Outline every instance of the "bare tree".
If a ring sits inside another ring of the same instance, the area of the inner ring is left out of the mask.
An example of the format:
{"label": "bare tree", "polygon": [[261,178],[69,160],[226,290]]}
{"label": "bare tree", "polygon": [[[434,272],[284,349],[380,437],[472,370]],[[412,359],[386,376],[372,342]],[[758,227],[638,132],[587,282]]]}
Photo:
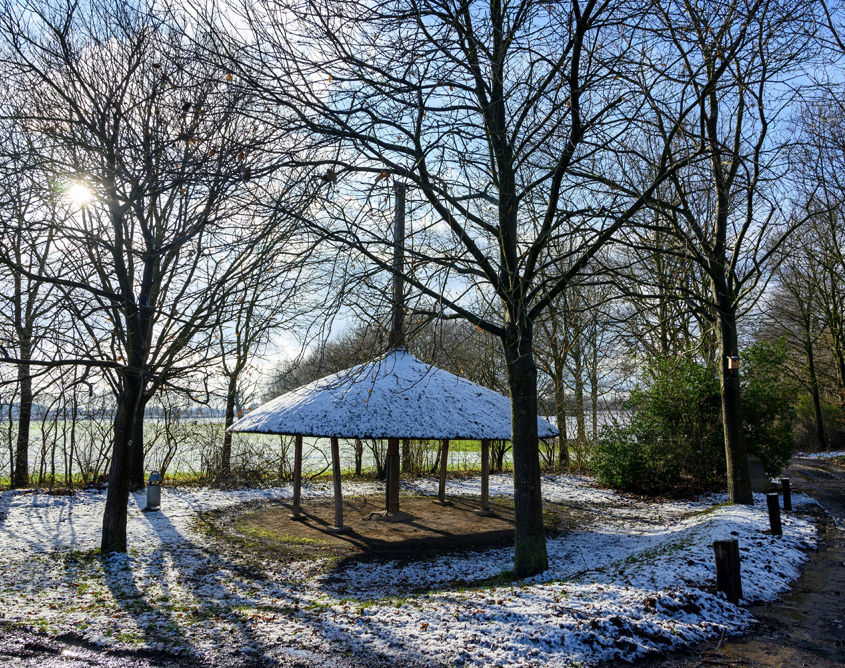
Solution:
{"label": "bare tree", "polygon": [[[795,238],[794,242],[784,248],[785,258],[779,267],[777,284],[768,302],[766,312],[769,321],[767,331],[771,336],[786,335],[787,340],[803,359],[803,364],[796,364],[792,370],[793,378],[798,377],[810,394],[813,406],[814,445],[816,450],[828,450],[828,445],[823,416],[818,366],[818,356],[819,340],[825,332],[824,319],[818,307],[818,295],[813,281],[812,256],[806,252],[804,244],[811,243],[810,235],[805,234]],[[806,376],[799,374],[799,370],[806,371]]]}
{"label": "bare tree", "polygon": [[[52,356],[29,362],[43,367],[74,366],[112,370],[117,399],[113,425],[113,445],[101,548],[105,552],[126,550],[126,510],[133,461],[142,463],[143,410],[153,390],[164,385],[178,389],[188,370],[207,359],[215,318],[231,284],[257,261],[250,251],[270,236],[278,220],[266,221],[264,227],[236,228],[234,214],[251,196],[251,189],[264,178],[268,149],[278,146],[279,132],[251,120],[252,100],[230,84],[231,75],[202,65],[174,17],[155,4],[122,5],[96,0],[87,3],[29,2],[5,5],[0,19],[5,77],[14,92],[4,111],[49,149],[33,157],[27,169],[44,189],[34,196],[46,197],[50,184],[58,183],[78,196],[63,203],[67,214],[61,224],[26,221],[27,233],[55,236],[56,251],[37,269],[21,265],[9,243],[22,225],[4,219],[0,262],[14,273],[56,288],[73,320],[73,338],[54,347]],[[230,263],[215,262],[218,252],[232,258],[234,248],[239,251]]]}
{"label": "bare tree", "polygon": [[800,143],[793,153],[793,170],[802,208],[809,217],[809,228],[803,238],[807,241],[803,250],[807,257],[807,272],[812,281],[816,304],[823,314],[840,387],[841,401],[845,404],[845,295],[842,285],[842,273],[845,268],[845,236],[842,229],[842,213],[845,206],[845,182],[843,178],[845,139],[845,110],[837,95],[823,89],[821,96],[810,103],[803,105],[799,112]]}
{"label": "bare tree", "polygon": [[[621,135],[633,141],[642,104],[618,73],[631,36],[623,26],[626,9],[622,3],[572,2],[461,3],[444,0],[375,5],[359,2],[328,5],[309,1],[244,3],[236,13],[242,42],[214,44],[245,85],[271,101],[269,118],[280,127],[298,128],[303,138],[316,137],[325,150],[309,162],[322,189],[327,214],[310,220],[328,237],[385,271],[391,271],[391,250],[386,219],[377,205],[392,177],[412,186],[408,198],[418,197],[427,212],[416,221],[403,279],[410,290],[437,305],[434,315],[460,317],[498,337],[503,344],[512,408],[516,527],[515,574],[523,577],[546,569],[537,430],[537,372],[533,356],[533,323],[587,262],[647,201],[652,190],[688,157],[670,160],[668,149],[639,196],[608,198],[593,177],[598,169],[607,174],[617,169]],[[558,236],[578,239],[570,256],[554,260],[565,269],[552,279],[544,279],[545,248]],[[223,27],[219,36],[236,32]]]}
{"label": "bare tree", "polygon": [[219,356],[218,366],[225,383],[223,394],[225,401],[225,428],[220,455],[218,478],[227,483],[231,478],[232,433],[227,430],[242,413],[247,393],[244,388],[245,372],[258,360],[269,344],[273,334],[283,330],[290,332],[297,330],[297,321],[317,305],[327,300],[310,300],[310,296],[321,289],[328,291],[329,287],[324,281],[322,269],[309,261],[311,245],[306,240],[294,234],[294,229],[288,228],[286,232],[288,244],[281,244],[275,237],[261,244],[252,251],[256,259],[249,272],[241,275],[236,285],[227,291],[228,300],[217,320],[214,337]]}
{"label": "bare tree", "polygon": [[[11,356],[20,360],[15,366],[18,401],[16,445],[10,473],[12,487],[26,487],[29,483],[29,468],[28,455],[33,402],[37,398],[38,386],[33,387],[33,374],[30,362],[35,351],[50,344],[48,333],[55,330],[56,321],[61,319],[61,310],[57,308],[56,289],[38,278],[47,262],[56,252],[55,228],[52,224],[63,214],[56,206],[55,193],[46,199],[41,199],[29,175],[23,169],[39,147],[31,143],[15,124],[7,124],[6,138],[8,151],[7,161],[3,169],[6,182],[0,202],[0,216],[14,221],[11,236],[4,241],[10,249],[15,264],[26,268],[30,275],[10,271],[5,267],[0,267],[0,301],[4,305],[0,310],[0,348],[5,356]],[[36,227],[47,229],[46,233],[33,233],[29,228],[29,223],[36,219],[47,223]]]}
{"label": "bare tree", "polygon": [[[788,199],[778,186],[787,171],[788,137],[776,127],[795,96],[790,85],[811,48],[804,30],[812,19],[813,6],[773,0],[735,0],[719,3],[680,0],[652,4],[654,39],[643,56],[644,66],[665,71],[664,85],[686,89],[698,102],[698,120],[684,124],[671,149],[685,154],[694,146],[706,147],[706,158],[670,175],[670,189],[658,192],[652,204],[679,242],[677,251],[700,266],[710,291],[696,302],[687,301],[714,332],[718,347],[729,500],[740,503],[753,503],[744,442],[739,377],[728,365],[739,352],[738,315],[770,273],[778,248],[797,224],[781,206]],[[656,148],[662,159],[665,142],[660,141]]]}

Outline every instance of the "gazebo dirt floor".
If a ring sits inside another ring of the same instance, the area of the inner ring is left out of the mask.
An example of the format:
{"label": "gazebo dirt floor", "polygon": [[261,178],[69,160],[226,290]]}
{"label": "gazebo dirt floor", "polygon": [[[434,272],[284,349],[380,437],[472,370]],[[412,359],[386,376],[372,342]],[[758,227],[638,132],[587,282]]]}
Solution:
{"label": "gazebo dirt floor", "polygon": [[[344,525],[349,529],[343,533],[334,533],[328,529],[334,522],[334,505],[332,500],[309,501],[302,505],[303,520],[290,520],[292,509],[289,502],[273,502],[212,515],[205,518],[218,536],[240,544],[240,548],[278,558],[370,557],[387,558],[413,556],[421,553],[454,549],[502,546],[512,545],[514,536],[514,511],[512,499],[496,497],[490,500],[491,516],[479,516],[472,511],[479,509],[479,499],[475,497],[449,497],[450,505],[439,505],[430,497],[401,497],[401,511],[412,516],[407,521],[391,522],[367,517],[384,510],[384,496],[353,496],[343,498]],[[583,510],[547,502],[544,506],[544,525],[547,533],[576,530],[585,520]]]}

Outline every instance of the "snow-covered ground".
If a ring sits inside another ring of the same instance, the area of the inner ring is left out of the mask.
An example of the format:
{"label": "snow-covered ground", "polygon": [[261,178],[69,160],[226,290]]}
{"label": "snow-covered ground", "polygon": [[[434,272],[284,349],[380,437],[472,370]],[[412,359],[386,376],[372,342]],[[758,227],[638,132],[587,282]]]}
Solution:
{"label": "snow-covered ground", "polygon": [[[254,564],[219,550],[214,541],[194,528],[199,512],[249,501],[289,498],[290,487],[235,491],[163,489],[163,511],[143,514],[144,495],[131,498],[128,528],[130,553],[101,559],[90,552],[98,546],[105,495],[94,491],[68,496],[7,492],[0,494],[0,619],[55,633],[71,631],[112,647],[156,647],[213,658],[222,654],[318,657],[348,651],[357,656],[401,659],[401,665],[566,666],[618,657],[635,658],[747,628],[753,619],[743,605],[733,606],[714,592],[712,541],[737,537],[741,548],[744,594],[747,600],[772,600],[788,588],[808,550],[816,546],[816,530],[808,520],[784,513],[782,537],[769,537],[764,495],[758,496],[754,507],[718,505],[724,498],[712,497],[695,502],[650,502],[596,488],[589,477],[548,475],[542,482],[545,498],[575,507],[593,519],[588,529],[548,539],[550,569],[539,576],[510,586],[472,586],[513,567],[511,548],[452,554],[431,560],[360,564],[327,572],[325,563]],[[478,494],[479,479],[449,481],[449,494]],[[512,494],[512,478],[493,475],[490,494]],[[344,494],[379,493],[377,485],[344,483]],[[304,500],[330,496],[330,487],[317,484],[304,489]],[[406,488],[415,493],[436,493],[435,481],[419,481]],[[813,503],[807,496],[793,495],[796,511]]]}
{"label": "snow-covered ground", "polygon": [[797,453],[793,456],[802,457],[812,459],[820,459],[841,458],[845,458],[845,451],[833,451],[829,452],[809,453]]}

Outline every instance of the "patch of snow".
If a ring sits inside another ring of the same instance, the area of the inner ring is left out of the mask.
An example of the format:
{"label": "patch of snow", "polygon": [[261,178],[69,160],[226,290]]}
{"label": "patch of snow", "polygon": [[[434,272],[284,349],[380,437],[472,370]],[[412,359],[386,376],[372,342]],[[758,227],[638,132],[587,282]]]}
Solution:
{"label": "patch of snow", "polygon": [[841,458],[845,458],[845,451],[833,451],[829,452],[807,453],[795,453],[794,457],[801,457],[811,459],[822,459]]}
{"label": "patch of snow", "polygon": [[[0,493],[0,619],[57,633],[72,631],[109,647],[166,649],[215,660],[225,654],[258,656],[283,661],[293,657],[325,657],[331,652],[353,651],[364,666],[372,656],[407,665],[562,666],[620,658],[632,659],[675,648],[719,634],[742,632],[754,620],[744,607],[732,605],[715,592],[712,541],[736,537],[741,547],[743,589],[746,600],[774,600],[795,579],[806,552],[817,544],[813,524],[788,512],[782,515],[784,536],[769,537],[765,495],[755,495],[755,506],[722,505],[724,495],[714,495],[695,501],[652,502],[598,488],[589,477],[557,475],[543,477],[543,497],[590,517],[589,529],[548,538],[549,571],[521,583],[499,586],[490,579],[514,567],[512,548],[454,553],[431,559],[360,563],[334,568],[325,562],[265,563],[256,565],[224,551],[195,527],[199,512],[259,500],[289,499],[291,487],[229,491],[164,488],[160,512],[143,513],[144,494],[132,495],[128,524],[130,554],[98,558],[89,552],[98,545],[105,495],[91,490],[71,497],[11,492]],[[480,479],[448,480],[450,494],[477,494]],[[512,477],[491,475],[491,494],[512,495]],[[344,483],[344,494],[381,494],[381,485]],[[304,487],[302,500],[331,497],[331,487],[321,484]],[[412,493],[437,493],[434,480],[420,480],[404,486]],[[796,508],[813,502],[803,494],[792,495]]]}

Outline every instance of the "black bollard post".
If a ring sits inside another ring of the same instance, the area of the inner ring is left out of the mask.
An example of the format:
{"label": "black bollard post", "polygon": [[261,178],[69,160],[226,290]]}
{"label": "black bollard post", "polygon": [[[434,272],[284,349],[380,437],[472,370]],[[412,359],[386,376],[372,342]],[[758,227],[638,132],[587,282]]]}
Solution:
{"label": "black bollard post", "polygon": [[771,531],[771,535],[776,536],[782,535],[782,531],[780,515],[779,495],[775,493],[771,494],[767,494],[767,504]]}
{"label": "black bollard post", "polygon": [[740,559],[738,543],[736,539],[716,541],[713,543],[716,571],[717,590],[725,593],[729,602],[737,604],[742,595],[742,590],[740,568]]}
{"label": "black bollard post", "polygon": [[781,478],[781,483],[783,498],[783,509],[786,511],[791,511],[792,509],[791,495],[790,482],[790,478]]}

